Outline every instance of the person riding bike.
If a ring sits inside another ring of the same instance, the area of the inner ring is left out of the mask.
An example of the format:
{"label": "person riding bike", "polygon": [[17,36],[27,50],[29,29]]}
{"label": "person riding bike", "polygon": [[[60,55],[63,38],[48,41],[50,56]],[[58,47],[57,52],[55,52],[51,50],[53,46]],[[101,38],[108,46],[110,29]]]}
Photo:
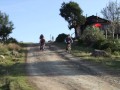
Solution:
{"label": "person riding bike", "polygon": [[40,39],[42,39],[44,36],[42,33],[39,38]]}
{"label": "person riding bike", "polygon": [[45,40],[43,35],[41,33],[40,38],[40,50],[42,50],[43,52],[45,45]]}
{"label": "person riding bike", "polygon": [[70,51],[71,49],[71,43],[73,43],[73,41],[69,34],[68,34],[66,38],[65,39],[66,47],[66,51]]}

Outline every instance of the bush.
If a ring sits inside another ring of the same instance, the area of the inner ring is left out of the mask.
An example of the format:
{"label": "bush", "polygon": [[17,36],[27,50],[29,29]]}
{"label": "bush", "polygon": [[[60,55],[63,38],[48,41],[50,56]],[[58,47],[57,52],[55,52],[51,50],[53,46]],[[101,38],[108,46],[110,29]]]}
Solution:
{"label": "bush", "polygon": [[82,45],[83,44],[83,40],[81,39],[82,38],[78,39],[78,45]]}
{"label": "bush", "polygon": [[111,50],[111,52],[118,51],[120,51],[120,44],[119,40],[106,40],[106,41],[102,43],[101,48],[103,50],[107,49],[108,48],[112,49]]}
{"label": "bush", "polygon": [[0,54],[5,54],[8,50],[6,45],[0,44]]}
{"label": "bush", "polygon": [[10,38],[5,42],[8,43],[18,43],[18,41],[14,38],[10,37],[12,38]]}
{"label": "bush", "polygon": [[[91,27],[87,27],[84,31],[81,37],[81,39],[84,43],[84,44],[88,46],[91,45],[89,46],[93,45],[93,47],[95,43],[96,44],[100,41],[100,44],[102,40],[103,42],[105,39],[105,37],[103,33],[100,29]],[[96,46],[97,45],[95,45],[95,46]]]}
{"label": "bush", "polygon": [[8,44],[8,48],[9,50],[13,50],[17,51],[21,50],[21,47],[17,44],[13,43],[9,43],[11,44]]}
{"label": "bush", "polygon": [[119,51],[120,53],[120,41],[116,39],[114,41],[113,39],[113,44],[112,51],[114,52],[115,51]]}
{"label": "bush", "polygon": [[56,42],[64,42],[64,41],[67,36],[66,34],[62,33],[61,35],[60,33],[56,39]]}
{"label": "bush", "polygon": [[103,42],[100,48],[100,49],[105,50],[105,49],[113,47],[113,44],[110,42],[106,40],[106,41]]}
{"label": "bush", "polygon": [[101,49],[101,47],[102,43],[106,40],[99,40],[97,41],[93,44],[93,47],[96,49]]}
{"label": "bush", "polygon": [[105,49],[106,52],[110,54],[111,54],[111,48],[109,48]]}
{"label": "bush", "polygon": [[120,52],[116,51],[115,51],[112,53],[116,56],[119,56],[120,54]]}

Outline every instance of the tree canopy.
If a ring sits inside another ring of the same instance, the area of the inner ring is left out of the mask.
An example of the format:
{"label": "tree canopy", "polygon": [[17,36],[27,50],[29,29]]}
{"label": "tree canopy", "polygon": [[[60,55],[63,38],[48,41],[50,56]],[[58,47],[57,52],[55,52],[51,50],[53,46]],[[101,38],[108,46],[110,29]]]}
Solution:
{"label": "tree canopy", "polygon": [[10,33],[12,33],[12,31],[14,28],[13,29],[13,24],[10,20],[9,22],[9,17],[6,13],[2,13],[0,10],[0,40],[4,42],[6,41],[9,36]]}
{"label": "tree canopy", "polygon": [[104,18],[110,20],[111,21],[115,21],[120,20],[120,3],[119,5],[117,1],[114,2],[112,1],[110,2],[109,2],[107,6],[104,8],[102,9],[104,10],[101,10],[102,15],[103,13]]}
{"label": "tree canopy", "polygon": [[77,26],[83,24],[84,24],[85,20],[85,18],[82,14],[83,12],[79,5],[75,2],[71,1],[68,3],[63,2],[60,9],[60,14],[68,23],[69,30],[70,29],[74,28],[76,31]]}
{"label": "tree canopy", "polygon": [[107,6],[101,10],[101,14],[102,13],[104,18],[111,21],[111,23],[110,28],[109,28],[113,35],[113,39],[114,37],[114,33],[119,33],[120,35],[120,3],[119,3],[116,1],[113,1],[109,2]]}

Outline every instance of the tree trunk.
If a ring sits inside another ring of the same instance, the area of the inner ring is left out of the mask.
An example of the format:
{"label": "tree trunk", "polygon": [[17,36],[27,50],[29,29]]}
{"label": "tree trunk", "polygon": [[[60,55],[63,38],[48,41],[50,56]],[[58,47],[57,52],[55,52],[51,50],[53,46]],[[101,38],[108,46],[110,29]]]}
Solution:
{"label": "tree trunk", "polygon": [[77,39],[78,38],[77,29],[75,27],[75,38]]}
{"label": "tree trunk", "polygon": [[117,39],[119,39],[118,34],[117,35]]}
{"label": "tree trunk", "polygon": [[76,26],[75,29],[75,37],[76,39],[80,38],[81,33],[80,32],[80,26]]}

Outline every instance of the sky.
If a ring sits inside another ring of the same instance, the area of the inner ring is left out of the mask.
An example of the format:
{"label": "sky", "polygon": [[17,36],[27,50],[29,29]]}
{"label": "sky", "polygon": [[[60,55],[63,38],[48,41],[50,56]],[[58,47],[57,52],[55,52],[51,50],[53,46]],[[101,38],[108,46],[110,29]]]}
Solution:
{"label": "sky", "polygon": [[[35,43],[39,42],[39,38],[40,34],[43,34],[45,37],[46,41],[52,40],[51,39],[52,35],[53,36],[55,40],[58,35],[62,33],[69,34],[73,34],[73,38],[74,36],[74,31],[73,29],[71,30],[68,29],[68,23],[58,14],[60,13],[59,9],[61,8],[61,4],[64,2],[68,3],[70,0],[0,0],[0,11],[5,13],[9,16],[9,20],[13,22],[14,26],[14,30],[13,31],[11,35],[10,33],[10,37],[16,38],[20,43],[20,41],[27,42],[35,42]],[[80,7],[83,11],[83,15],[86,16],[96,15],[96,14],[101,17],[102,17],[102,14],[100,13],[103,8],[105,8],[109,1],[115,1],[115,0],[71,0],[73,1],[78,3]],[[118,0],[116,1],[120,2],[120,0]]]}

